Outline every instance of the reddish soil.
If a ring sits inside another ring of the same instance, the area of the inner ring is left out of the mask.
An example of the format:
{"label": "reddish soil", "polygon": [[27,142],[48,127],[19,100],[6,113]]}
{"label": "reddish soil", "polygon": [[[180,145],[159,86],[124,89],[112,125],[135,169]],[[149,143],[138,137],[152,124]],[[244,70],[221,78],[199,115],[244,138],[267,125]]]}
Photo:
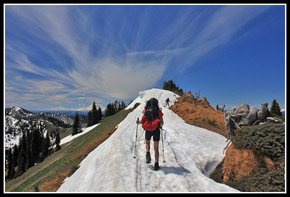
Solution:
{"label": "reddish soil", "polygon": [[[202,99],[197,99],[190,93],[184,93],[170,109],[180,117],[187,123],[196,126],[207,129],[211,131],[215,132],[227,137],[225,124],[224,117],[224,113],[213,108],[204,96]],[[268,157],[259,158],[250,150],[236,149],[232,143],[226,150],[226,154],[224,159],[221,163],[223,162],[223,182],[227,183],[229,179],[239,180],[241,178],[249,175],[253,172],[257,171],[261,162],[270,170],[275,170],[275,167],[272,161]]]}
{"label": "reddish soil", "polygon": [[224,113],[213,108],[204,96],[202,99],[195,99],[193,95],[190,93],[186,93],[181,96],[178,100],[171,108],[171,110],[177,114],[180,117],[187,123],[196,126],[204,128],[215,132],[227,137],[225,124],[224,119]]}

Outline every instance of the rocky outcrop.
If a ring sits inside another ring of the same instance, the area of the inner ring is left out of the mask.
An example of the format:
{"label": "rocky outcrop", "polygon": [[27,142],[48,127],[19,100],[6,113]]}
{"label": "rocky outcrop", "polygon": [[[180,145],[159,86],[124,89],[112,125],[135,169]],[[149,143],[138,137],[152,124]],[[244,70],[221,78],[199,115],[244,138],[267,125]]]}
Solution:
{"label": "rocky outcrop", "polygon": [[196,126],[208,129],[209,130],[216,132],[226,137],[227,136],[226,131],[224,119],[224,113],[220,111],[216,110],[212,107],[204,96],[202,99],[196,99],[192,94],[188,92],[179,97],[175,103],[171,108],[171,110],[177,114],[180,117],[187,123]]}

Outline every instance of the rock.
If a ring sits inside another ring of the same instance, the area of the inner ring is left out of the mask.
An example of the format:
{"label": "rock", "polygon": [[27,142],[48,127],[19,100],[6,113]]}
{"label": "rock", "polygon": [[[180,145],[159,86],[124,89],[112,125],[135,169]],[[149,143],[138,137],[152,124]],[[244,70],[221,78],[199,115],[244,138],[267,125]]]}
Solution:
{"label": "rock", "polygon": [[191,93],[188,92],[184,94],[179,98],[178,99],[177,103],[183,103],[184,102],[191,103],[191,104],[195,102],[195,98],[194,97]]}
{"label": "rock", "polygon": [[207,101],[206,97],[204,97],[201,99],[201,103],[202,103],[207,106],[209,106],[209,102]]}
{"label": "rock", "polygon": [[248,105],[244,103],[240,104],[239,104],[234,113],[236,115],[241,115],[242,117],[243,118],[247,116],[250,110],[250,109],[249,105]]}
{"label": "rock", "polygon": [[252,125],[257,118],[257,113],[258,109],[254,107],[251,107],[247,116],[244,118],[243,122],[248,125]]}
{"label": "rock", "polygon": [[268,103],[264,103],[263,105],[262,103],[262,108],[261,109],[257,111],[257,120],[262,120],[266,118],[268,114]]}
{"label": "rock", "polygon": [[282,125],[283,121],[281,119],[274,117],[266,117],[266,121],[270,123],[281,123]]}

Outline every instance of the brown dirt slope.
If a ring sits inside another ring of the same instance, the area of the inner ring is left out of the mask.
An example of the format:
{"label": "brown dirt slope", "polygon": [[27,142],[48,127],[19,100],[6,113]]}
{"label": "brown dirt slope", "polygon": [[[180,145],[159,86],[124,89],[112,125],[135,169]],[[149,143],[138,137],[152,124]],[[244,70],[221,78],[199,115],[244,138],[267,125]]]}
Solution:
{"label": "brown dirt slope", "polygon": [[224,116],[223,112],[217,110],[212,107],[204,96],[202,99],[197,99],[190,93],[186,93],[179,97],[177,101],[170,109],[174,112],[186,122],[186,123],[203,128],[213,131],[227,137],[225,124],[224,120]]}

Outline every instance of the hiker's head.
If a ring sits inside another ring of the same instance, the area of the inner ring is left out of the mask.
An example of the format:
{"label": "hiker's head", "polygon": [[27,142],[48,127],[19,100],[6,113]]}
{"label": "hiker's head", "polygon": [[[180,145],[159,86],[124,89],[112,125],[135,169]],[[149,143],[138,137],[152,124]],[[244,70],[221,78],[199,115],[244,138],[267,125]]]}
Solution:
{"label": "hiker's head", "polygon": [[159,109],[158,104],[158,100],[157,99],[153,97],[154,98],[152,98],[146,102],[146,104],[145,109],[146,109],[153,105],[153,106],[157,106]]}

